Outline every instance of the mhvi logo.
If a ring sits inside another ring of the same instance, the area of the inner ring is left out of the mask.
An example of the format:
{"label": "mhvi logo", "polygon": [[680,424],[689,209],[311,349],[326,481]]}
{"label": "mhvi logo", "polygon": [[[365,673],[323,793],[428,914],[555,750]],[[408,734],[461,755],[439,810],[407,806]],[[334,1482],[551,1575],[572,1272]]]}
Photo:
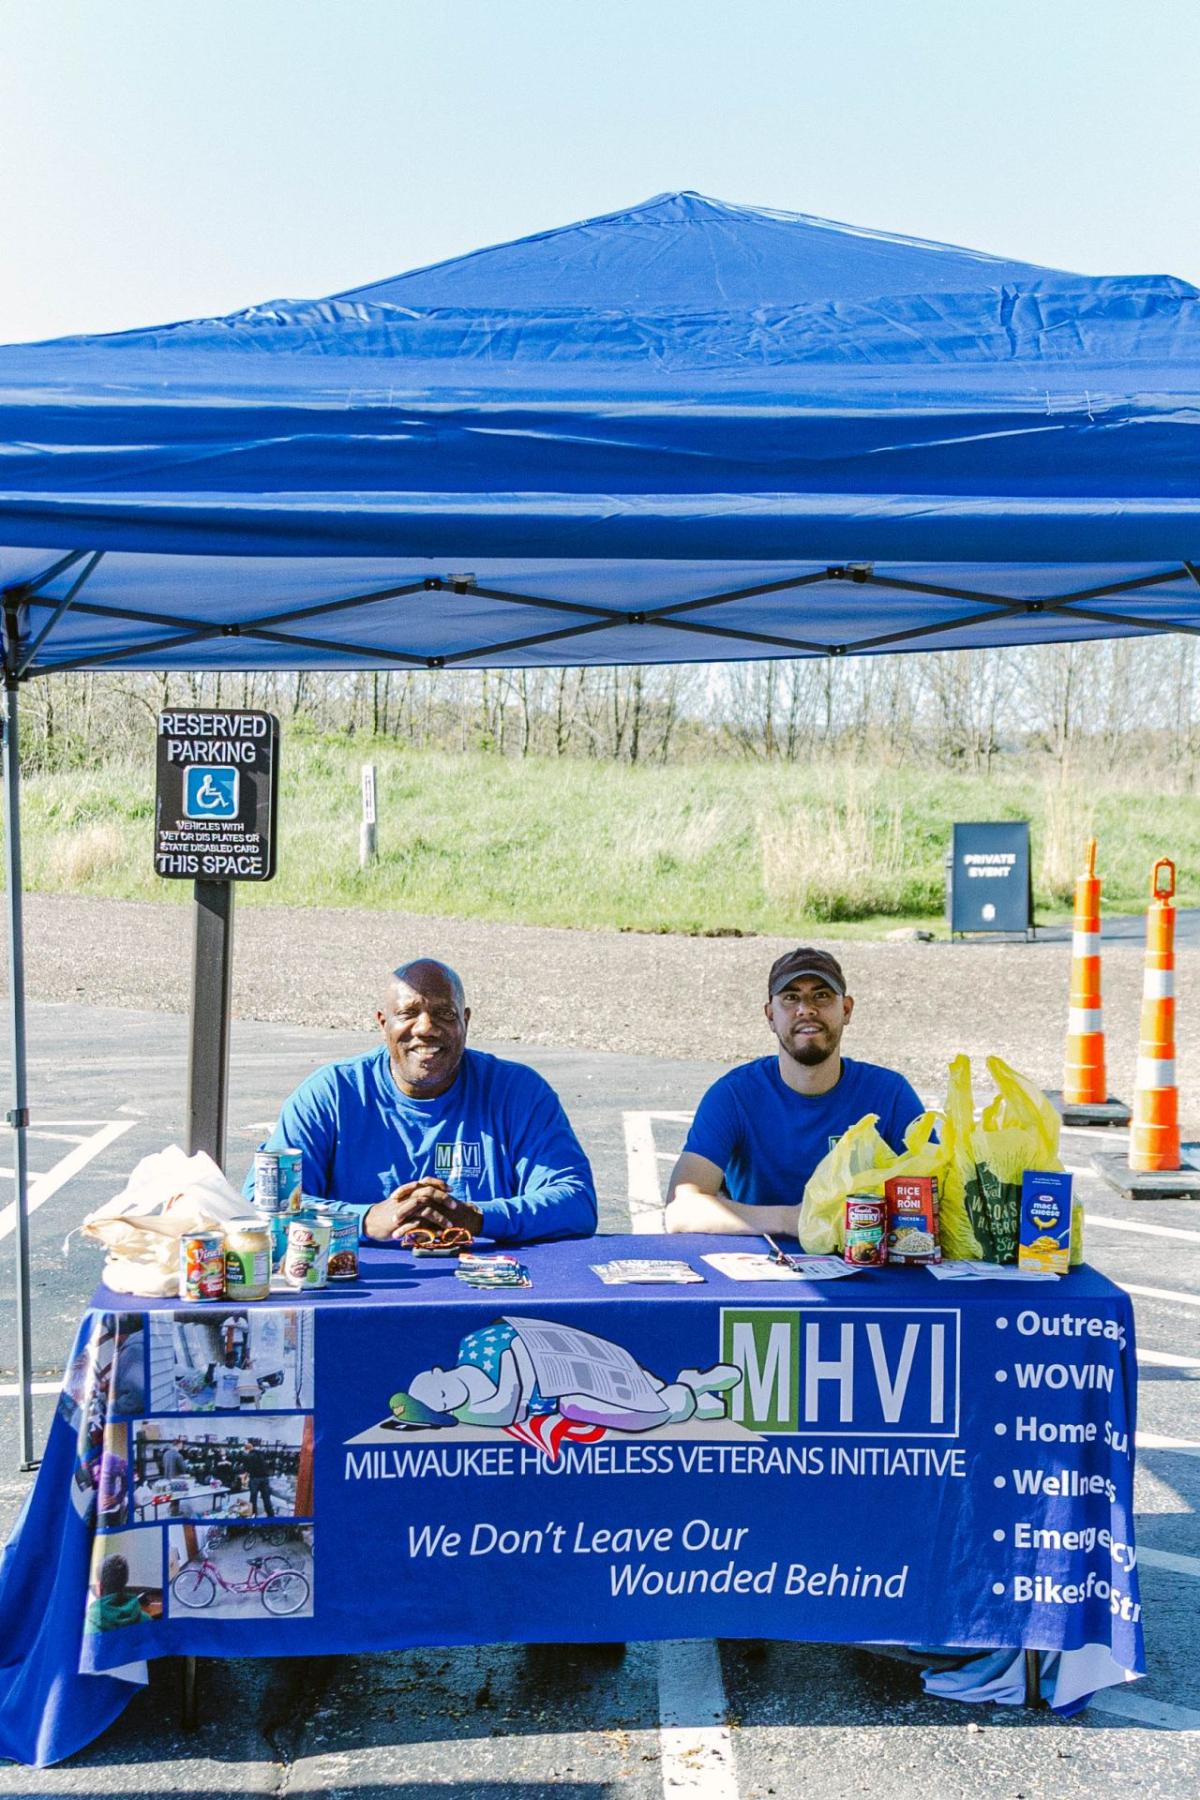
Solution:
{"label": "mhvi logo", "polygon": [[959,1430],[959,1313],[951,1309],[823,1308],[819,1309],[722,1308],[720,1361],[734,1365],[743,1377],[731,1394],[733,1419],[763,1434],[892,1437],[956,1437]]}
{"label": "mhvi logo", "polygon": [[480,1143],[462,1142],[440,1142],[435,1147],[435,1174],[444,1179],[480,1180],[482,1174],[482,1147]]}

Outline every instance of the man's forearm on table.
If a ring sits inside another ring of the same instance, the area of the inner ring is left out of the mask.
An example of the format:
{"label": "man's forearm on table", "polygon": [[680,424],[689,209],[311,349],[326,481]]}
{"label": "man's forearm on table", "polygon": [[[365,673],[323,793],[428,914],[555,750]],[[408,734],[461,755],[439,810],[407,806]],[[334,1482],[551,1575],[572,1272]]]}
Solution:
{"label": "man's forearm on table", "polygon": [[597,1207],[594,1192],[582,1181],[572,1179],[525,1191],[522,1195],[478,1203],[483,1219],[481,1235],[506,1244],[588,1237],[594,1234],[597,1226]]}
{"label": "man's forearm on table", "polygon": [[726,1196],[710,1194],[680,1183],[666,1209],[665,1224],[668,1233],[723,1233],[731,1235],[796,1235],[799,1209],[791,1206],[751,1205],[735,1202]]}

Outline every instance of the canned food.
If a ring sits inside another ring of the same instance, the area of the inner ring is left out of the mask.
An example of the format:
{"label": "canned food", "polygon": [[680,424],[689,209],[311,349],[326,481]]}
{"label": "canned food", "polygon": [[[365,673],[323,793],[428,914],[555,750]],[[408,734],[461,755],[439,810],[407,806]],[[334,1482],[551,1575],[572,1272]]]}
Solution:
{"label": "canned food", "polygon": [[179,1249],[179,1298],[189,1300],[221,1299],[225,1292],[224,1233],[219,1230],[187,1233],[181,1237]]}
{"label": "canned food", "polygon": [[267,1298],[270,1291],[271,1257],[271,1228],[269,1222],[249,1218],[230,1222],[225,1229],[225,1284],[228,1297],[245,1301]]}
{"label": "canned food", "polygon": [[279,1191],[279,1153],[269,1150],[259,1150],[254,1157],[254,1204],[264,1214],[273,1214],[283,1209]]}
{"label": "canned food", "polygon": [[255,1157],[254,1202],[259,1211],[269,1215],[299,1210],[302,1181],[302,1153],[297,1149],[286,1148],[281,1150],[260,1150]]}
{"label": "canned food", "polygon": [[358,1274],[359,1219],[356,1215],[334,1214],[331,1220],[331,1235],[328,1268],[328,1280],[347,1280],[356,1278]]}
{"label": "canned food", "polygon": [[329,1217],[321,1218],[310,1212],[289,1221],[283,1268],[284,1279],[294,1288],[318,1288],[326,1286],[331,1228]]}
{"label": "canned food", "polygon": [[278,1158],[278,1189],[280,1210],[296,1212],[302,1208],[303,1152],[294,1148],[284,1148],[276,1153]]}
{"label": "canned food", "polygon": [[856,1267],[882,1267],[887,1261],[887,1206],[883,1198],[872,1195],[849,1195],[845,1202],[845,1234],[843,1260],[849,1265]]}
{"label": "canned food", "polygon": [[286,1251],[287,1233],[291,1215],[282,1212],[268,1214],[262,1221],[269,1230],[271,1243],[271,1266],[273,1271],[280,1271]]}

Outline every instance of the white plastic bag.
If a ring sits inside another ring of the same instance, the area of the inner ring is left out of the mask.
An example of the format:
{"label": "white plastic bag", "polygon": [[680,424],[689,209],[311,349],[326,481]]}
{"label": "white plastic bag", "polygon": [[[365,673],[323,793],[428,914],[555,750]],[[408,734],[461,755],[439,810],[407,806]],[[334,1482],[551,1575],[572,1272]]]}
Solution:
{"label": "white plastic bag", "polygon": [[247,1216],[247,1202],[235,1191],[213,1160],[202,1152],[188,1157],[178,1145],[145,1157],[133,1170],[124,1189],[83,1221],[82,1234],[106,1246],[108,1251],[103,1274],[106,1285],[115,1291],[148,1296],[170,1295],[178,1291],[179,1241],[186,1233],[223,1227],[231,1220]]}

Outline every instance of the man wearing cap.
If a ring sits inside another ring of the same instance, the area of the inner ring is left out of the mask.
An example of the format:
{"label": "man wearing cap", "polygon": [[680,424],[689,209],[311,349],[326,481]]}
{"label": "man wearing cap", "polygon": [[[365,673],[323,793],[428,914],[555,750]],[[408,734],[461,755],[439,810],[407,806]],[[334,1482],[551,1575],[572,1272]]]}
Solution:
{"label": "man wearing cap", "polygon": [[[454,1226],[504,1243],[591,1236],[596,1230],[597,1207],[591,1168],[555,1093],[542,1077],[526,1066],[465,1047],[470,1016],[459,975],[440,962],[422,957],[392,971],[376,1019],[385,1041],[372,1053],[323,1066],[287,1099],[265,1149],[298,1149],[303,1157],[302,1191],[359,1211],[363,1236],[386,1242],[419,1227],[439,1230]],[[253,1199],[253,1167],[242,1191]]]}
{"label": "man wearing cap", "polygon": [[899,1073],[842,1056],[840,1040],[854,1008],[840,964],[828,952],[801,947],[778,958],[770,969],[765,1016],[778,1052],[735,1068],[715,1082],[703,1096],[671,1178],[666,1215],[667,1231],[796,1236],[800,1204],[807,1181],[835,1141],[865,1114],[878,1114],[878,1132],[895,1151],[902,1149],[905,1129],[924,1109],[914,1090]]}

